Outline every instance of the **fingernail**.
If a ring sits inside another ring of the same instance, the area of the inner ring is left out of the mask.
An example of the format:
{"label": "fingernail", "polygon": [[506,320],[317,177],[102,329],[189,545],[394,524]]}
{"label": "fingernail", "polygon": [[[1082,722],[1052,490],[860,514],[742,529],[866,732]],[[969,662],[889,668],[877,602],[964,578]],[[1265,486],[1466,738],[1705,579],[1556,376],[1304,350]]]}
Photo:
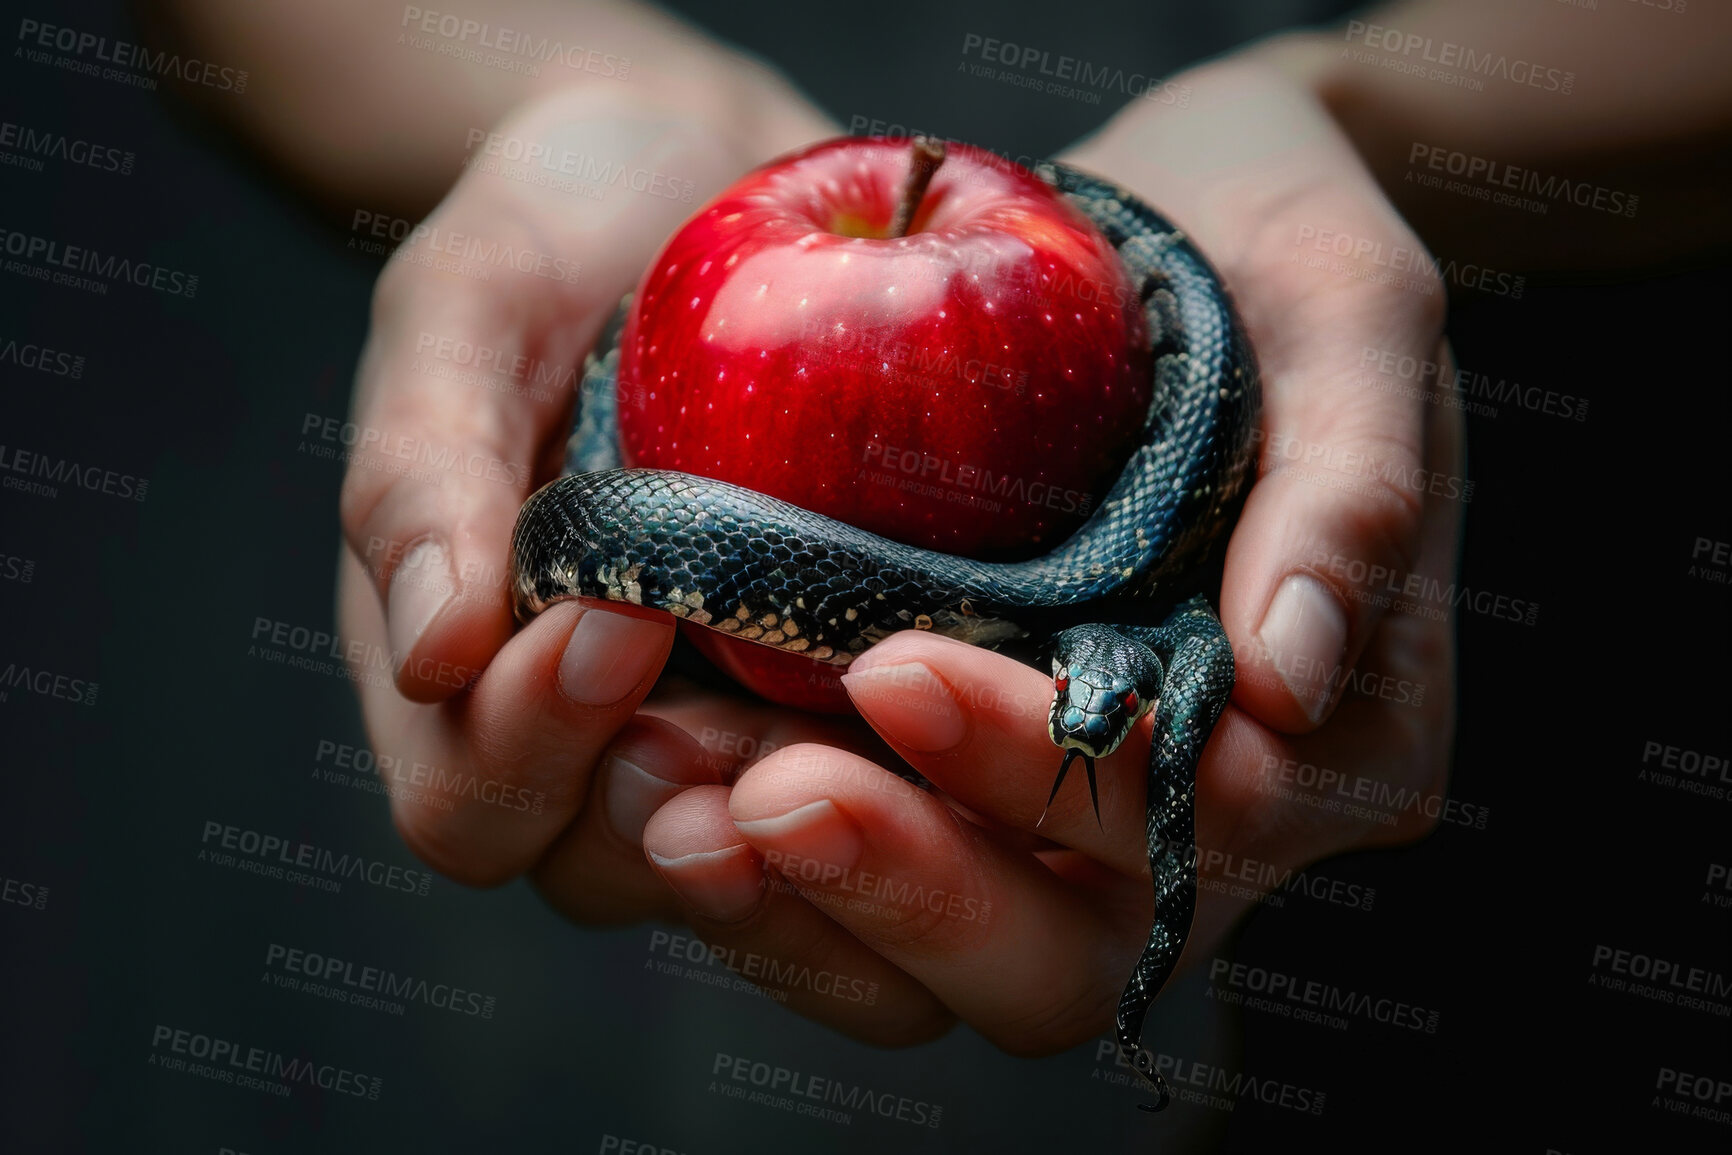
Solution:
{"label": "fingernail", "polygon": [[757,909],[765,892],[765,878],[761,868],[749,869],[742,862],[750,863],[755,851],[743,843],[723,850],[697,853],[669,859],[651,853],[649,857],[672,889],[700,916],[716,922],[731,923],[743,920]]}
{"label": "fingernail", "polygon": [[658,777],[636,764],[618,756],[608,758],[602,770],[604,786],[604,807],[609,823],[618,834],[633,845],[641,845],[643,831],[651,816],[687,786]]}
{"label": "fingernail", "polygon": [[818,882],[826,876],[826,872],[814,870],[805,863],[849,871],[857,864],[864,850],[864,836],[860,827],[829,799],[820,799],[781,815],[755,820],[735,820],[735,827],[748,836],[770,864],[795,881]]}
{"label": "fingernail", "polygon": [[672,627],[670,622],[635,617],[600,609],[588,609],[582,614],[563,654],[559,669],[559,686],[567,698],[584,705],[603,706],[617,702],[639,685],[661,659]]}
{"label": "fingernail", "polygon": [[437,540],[426,539],[413,546],[394,571],[387,592],[387,624],[388,640],[399,670],[409,659],[415,645],[455,592],[456,584],[446,547]]}
{"label": "fingernail", "polygon": [[1346,656],[1347,616],[1332,593],[1318,579],[1301,573],[1286,577],[1271,603],[1258,634],[1281,678],[1314,725],[1325,717]]}
{"label": "fingernail", "polygon": [[887,735],[916,752],[935,753],[956,747],[967,734],[967,721],[946,684],[924,662],[914,661],[847,671],[841,678],[855,704]]}

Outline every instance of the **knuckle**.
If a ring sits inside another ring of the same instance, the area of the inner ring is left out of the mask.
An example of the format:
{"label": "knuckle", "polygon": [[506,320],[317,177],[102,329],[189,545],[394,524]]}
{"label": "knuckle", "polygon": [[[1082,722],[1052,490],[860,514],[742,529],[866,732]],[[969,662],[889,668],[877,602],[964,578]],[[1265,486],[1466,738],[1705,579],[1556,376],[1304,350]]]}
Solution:
{"label": "knuckle", "polygon": [[567,725],[556,725],[541,733],[525,735],[514,722],[515,711],[502,712],[498,725],[480,725],[471,741],[471,764],[475,769],[475,779],[511,796],[527,793],[541,796],[544,807],[559,813],[574,813],[587,795],[591,774],[588,764],[578,765],[573,756],[574,733]]}
{"label": "knuckle", "polygon": [[475,848],[466,844],[458,825],[449,814],[434,811],[421,804],[394,798],[391,805],[393,825],[402,841],[417,858],[441,875],[463,884],[478,887],[495,887],[508,881],[521,872],[514,864],[487,860],[475,852]]}
{"label": "knuckle", "polygon": [[[991,938],[985,920],[973,916],[979,908],[974,900],[992,893],[982,876],[983,866],[969,868],[966,863],[980,860],[969,851],[953,860],[948,877],[882,874],[873,899],[872,934],[880,942],[900,952],[918,957],[949,958],[979,952]],[[946,807],[944,811],[956,833],[950,841],[967,848],[977,837],[964,828],[963,821]]]}
{"label": "knuckle", "polygon": [[[895,950],[922,957],[950,956],[977,946],[980,930],[978,923],[955,916],[946,902],[931,903],[911,897],[899,897],[892,893],[874,903],[872,936]],[[949,894],[951,888],[941,885],[911,888],[910,895]]]}
{"label": "knuckle", "polygon": [[956,1017],[934,1000],[911,1007],[896,1006],[869,1019],[853,1032],[860,1040],[874,1046],[890,1048],[912,1047],[930,1042],[944,1035],[955,1025]]}
{"label": "knuckle", "polygon": [[1402,574],[1410,573],[1418,560],[1426,495],[1433,487],[1423,469],[1419,448],[1399,433],[1351,429],[1329,441],[1327,460],[1321,467],[1298,464],[1296,476],[1327,489],[1334,497],[1320,508],[1328,511],[1319,525],[1319,536],[1348,548],[1366,562],[1386,564]]}
{"label": "knuckle", "polygon": [[1051,989],[1058,991],[1068,990],[1068,997],[1036,1002],[1025,1015],[990,1024],[975,1024],[981,1033],[1002,1050],[1018,1058],[1039,1058],[1067,1049],[1084,1039],[1100,1033],[1103,1025],[1111,1021],[1111,1012],[1119,993],[1096,984],[1084,983],[1067,988],[1062,984],[1055,984]]}
{"label": "knuckle", "polygon": [[1410,489],[1387,479],[1375,479],[1351,517],[1350,531],[1366,546],[1364,552],[1375,558],[1381,556],[1398,572],[1405,575],[1413,572],[1417,561],[1422,498]]}
{"label": "knuckle", "polygon": [[352,461],[347,468],[340,487],[338,502],[339,521],[352,546],[360,553],[359,543],[373,514],[385,496],[386,490],[375,473],[358,468]]}

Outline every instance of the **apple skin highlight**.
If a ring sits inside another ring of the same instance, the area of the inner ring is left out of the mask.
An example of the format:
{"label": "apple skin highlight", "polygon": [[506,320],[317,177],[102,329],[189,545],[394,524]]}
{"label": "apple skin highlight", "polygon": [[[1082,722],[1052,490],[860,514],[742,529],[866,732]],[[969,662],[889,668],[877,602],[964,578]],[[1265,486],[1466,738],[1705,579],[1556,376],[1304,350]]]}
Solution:
{"label": "apple skin highlight", "polygon": [[[687,472],[745,486],[904,543],[984,559],[1016,560],[1046,553],[1086,522],[1138,442],[1152,387],[1142,307],[1111,244],[1065,198],[1027,171],[973,146],[952,144],[917,204],[906,236],[888,236],[908,179],[913,148],[907,139],[848,138],[813,145],[751,172],[694,215],[667,243],[638,286],[621,342],[619,423],[624,464]],[[687,634],[729,674],[769,698],[805,708],[846,709],[837,672],[802,658],[694,627]]]}

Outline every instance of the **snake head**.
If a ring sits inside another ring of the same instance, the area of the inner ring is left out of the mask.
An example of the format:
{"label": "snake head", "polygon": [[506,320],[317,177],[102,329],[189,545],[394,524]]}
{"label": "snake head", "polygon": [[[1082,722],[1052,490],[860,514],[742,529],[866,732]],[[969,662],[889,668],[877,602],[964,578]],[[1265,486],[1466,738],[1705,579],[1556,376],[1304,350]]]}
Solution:
{"label": "snake head", "polygon": [[1065,631],[1056,638],[1053,671],[1055,692],[1049,716],[1049,736],[1065,753],[1037,827],[1043,823],[1073,761],[1080,758],[1084,764],[1095,815],[1100,822],[1096,761],[1114,752],[1143,713],[1151,709],[1161,686],[1160,661],[1145,647],[1104,626],[1088,625]]}
{"label": "snake head", "polygon": [[1053,663],[1054,695],[1049,715],[1049,735],[1054,744],[1067,751],[1076,750],[1093,759],[1104,758],[1116,750],[1139,718],[1153,707],[1163,682],[1160,662],[1148,648],[1105,626],[1088,624],[1065,631],[1055,639]]}
{"label": "snake head", "polygon": [[1049,735],[1056,746],[1068,750],[1075,749],[1093,758],[1104,758],[1116,750],[1137,720],[1153,706],[1152,700],[1144,697],[1129,677],[1100,669],[1074,668],[1054,660],[1054,696],[1049,715]]}

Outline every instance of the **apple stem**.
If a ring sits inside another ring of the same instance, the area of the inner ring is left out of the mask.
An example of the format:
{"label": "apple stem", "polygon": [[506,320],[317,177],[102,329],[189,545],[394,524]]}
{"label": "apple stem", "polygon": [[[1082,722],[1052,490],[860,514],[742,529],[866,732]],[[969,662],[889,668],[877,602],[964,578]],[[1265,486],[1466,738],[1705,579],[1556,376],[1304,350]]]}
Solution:
{"label": "apple stem", "polygon": [[906,235],[933,176],[944,160],[946,151],[944,142],[917,135],[913,140],[912,162],[896,212],[887,235],[893,238]]}

